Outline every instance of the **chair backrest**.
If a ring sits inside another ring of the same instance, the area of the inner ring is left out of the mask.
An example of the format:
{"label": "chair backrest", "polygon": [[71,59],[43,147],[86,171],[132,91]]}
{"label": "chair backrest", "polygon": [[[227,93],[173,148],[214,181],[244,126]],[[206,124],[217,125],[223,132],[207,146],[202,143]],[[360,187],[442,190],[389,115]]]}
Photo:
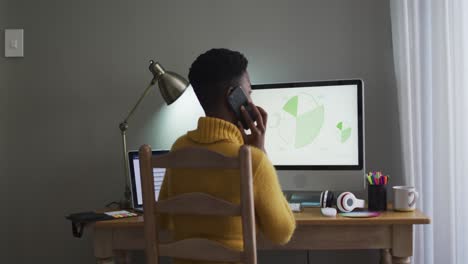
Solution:
{"label": "chair backrest", "polygon": [[[256,264],[256,243],[253,194],[251,153],[249,147],[245,145],[240,148],[238,157],[231,158],[212,151],[200,148],[185,148],[152,158],[151,146],[143,145],[140,149],[139,155],[142,180],[144,219],[144,226],[146,246],[147,264],[158,264],[158,256],[167,256],[175,258],[208,261],[233,262],[242,262],[248,264]],[[155,202],[153,168],[216,169],[238,169],[240,176],[240,185],[241,201],[239,205],[202,193],[188,193],[172,197],[166,200]],[[244,249],[240,251],[228,248],[218,242],[202,238],[191,238],[163,244],[158,241],[159,231],[156,219],[158,213],[193,215],[241,216]]]}

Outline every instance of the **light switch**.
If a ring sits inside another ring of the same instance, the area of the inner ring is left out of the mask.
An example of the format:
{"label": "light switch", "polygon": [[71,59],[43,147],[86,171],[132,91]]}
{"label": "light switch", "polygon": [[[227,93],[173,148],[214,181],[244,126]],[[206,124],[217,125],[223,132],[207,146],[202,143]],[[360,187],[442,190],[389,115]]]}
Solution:
{"label": "light switch", "polygon": [[5,57],[23,57],[24,55],[24,42],[23,29],[6,29],[5,32]]}

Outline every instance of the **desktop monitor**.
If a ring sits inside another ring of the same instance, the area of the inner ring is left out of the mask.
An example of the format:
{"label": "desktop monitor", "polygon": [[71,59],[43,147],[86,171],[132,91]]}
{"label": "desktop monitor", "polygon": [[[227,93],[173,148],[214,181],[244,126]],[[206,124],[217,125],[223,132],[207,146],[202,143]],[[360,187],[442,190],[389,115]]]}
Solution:
{"label": "desktop monitor", "polygon": [[363,190],[365,169],[364,158],[364,117],[363,84],[361,80],[336,80],[328,81],[264,84],[252,85],[252,99],[255,104],[264,108],[268,114],[265,147],[269,157],[276,169],[283,191],[320,191],[329,189],[340,191],[349,190],[356,191]]}

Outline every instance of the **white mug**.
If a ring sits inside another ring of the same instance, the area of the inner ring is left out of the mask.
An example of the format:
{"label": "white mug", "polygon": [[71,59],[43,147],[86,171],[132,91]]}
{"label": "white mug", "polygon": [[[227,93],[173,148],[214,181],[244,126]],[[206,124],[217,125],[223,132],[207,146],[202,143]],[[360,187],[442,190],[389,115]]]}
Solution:
{"label": "white mug", "polygon": [[394,210],[399,211],[414,211],[415,209],[416,201],[419,196],[418,192],[415,189],[415,187],[409,186],[395,186],[393,187],[394,193],[394,204],[393,206]]}

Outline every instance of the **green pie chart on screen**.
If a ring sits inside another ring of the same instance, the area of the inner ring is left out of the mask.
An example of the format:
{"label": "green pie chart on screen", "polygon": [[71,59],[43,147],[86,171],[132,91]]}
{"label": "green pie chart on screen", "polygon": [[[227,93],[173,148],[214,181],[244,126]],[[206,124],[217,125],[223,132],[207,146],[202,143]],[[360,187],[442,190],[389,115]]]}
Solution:
{"label": "green pie chart on screen", "polygon": [[300,148],[308,145],[313,142],[315,138],[319,135],[321,129],[324,123],[324,106],[318,104],[312,96],[305,94],[300,94],[302,95],[293,96],[284,104],[283,109],[286,113],[290,114],[295,120],[295,127],[288,127],[288,129],[295,131],[294,146],[296,148]]}
{"label": "green pie chart on screen", "polygon": [[351,128],[347,128],[342,131],[341,140],[342,143],[346,142],[349,138],[351,134]]}
{"label": "green pie chart on screen", "polygon": [[294,117],[297,117],[298,103],[298,96],[295,96],[293,97],[287,101],[288,102],[284,105],[283,110],[290,114]]}
{"label": "green pie chart on screen", "polygon": [[350,138],[352,129],[350,127],[344,128],[343,122],[339,122],[336,126],[338,129],[340,133],[340,139],[341,143],[344,143]]}

